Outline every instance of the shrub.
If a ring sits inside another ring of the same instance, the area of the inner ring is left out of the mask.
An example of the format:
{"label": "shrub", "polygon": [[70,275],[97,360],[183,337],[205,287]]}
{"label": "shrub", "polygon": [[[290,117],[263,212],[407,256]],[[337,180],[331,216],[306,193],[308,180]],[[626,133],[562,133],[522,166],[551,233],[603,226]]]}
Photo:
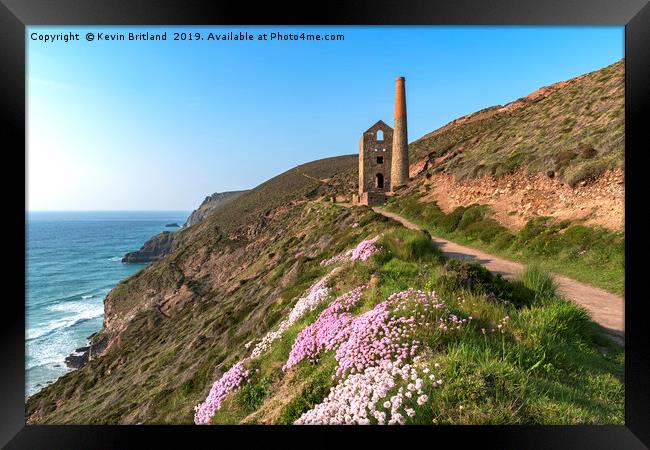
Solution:
{"label": "shrub", "polygon": [[435,202],[430,204],[426,204],[421,214],[422,219],[427,223],[437,226],[441,220],[445,217],[445,215]]}
{"label": "shrub", "polygon": [[465,207],[459,206],[452,212],[447,215],[439,221],[439,225],[442,230],[449,233],[455,231],[466,209]]}
{"label": "shrub", "polygon": [[525,228],[520,231],[520,242],[526,242],[525,252],[532,255],[553,256],[560,254],[566,247],[563,236],[559,232],[569,226],[572,221],[566,220],[558,222],[551,222],[549,217],[542,217],[529,222]]}
{"label": "shrub", "polygon": [[508,231],[503,231],[495,236],[493,244],[495,248],[499,250],[503,250],[511,246],[515,239],[515,235]]}
{"label": "shrub", "polygon": [[500,176],[514,172],[514,171],[524,163],[526,155],[522,153],[517,152],[512,155],[502,164],[496,166],[494,174],[496,177]]}
{"label": "shrub", "polygon": [[592,180],[603,174],[608,169],[607,163],[600,161],[589,161],[570,171],[570,173],[566,175],[566,182],[572,187],[577,186],[579,182]]}
{"label": "shrub", "polygon": [[484,217],[487,207],[483,205],[472,204],[464,211],[462,216],[456,228],[462,231],[470,225],[478,221]]}
{"label": "shrub", "polygon": [[531,220],[519,231],[518,236],[518,242],[522,244],[527,244],[531,240],[543,232],[548,228],[548,222],[550,218],[545,216],[541,216]]}
{"label": "shrub", "polygon": [[262,403],[269,393],[269,387],[271,383],[271,379],[268,377],[263,377],[255,383],[249,383],[244,385],[244,387],[239,390],[237,394],[237,402],[239,406],[249,413],[255,411]]}
{"label": "shrub", "polygon": [[467,227],[466,231],[466,235],[471,238],[477,238],[486,243],[493,242],[497,235],[506,229],[493,219],[486,219],[478,222],[474,223]]}
{"label": "shrub", "polygon": [[546,230],[542,233],[529,241],[525,250],[529,254],[549,257],[552,256],[557,255],[564,249],[564,245],[560,236],[553,234],[551,230]]}
{"label": "shrub", "polygon": [[569,165],[570,163],[577,155],[573,150],[563,150],[558,153],[554,158],[555,162],[556,170],[558,170]]}
{"label": "shrub", "polygon": [[562,244],[567,248],[579,251],[586,250],[592,244],[594,236],[594,231],[592,228],[582,225],[573,225],[566,230],[562,238]]}
{"label": "shrub", "polygon": [[584,159],[590,159],[594,157],[598,154],[597,150],[590,146],[583,146],[581,149],[581,157]]}
{"label": "shrub", "polygon": [[440,285],[446,290],[455,290],[464,289],[474,293],[478,293],[485,294],[490,301],[500,301],[518,306],[528,303],[530,298],[518,290],[514,289],[513,284],[509,283],[500,275],[494,275],[487,269],[477,263],[455,260],[449,260],[444,267],[445,271],[439,279]]}

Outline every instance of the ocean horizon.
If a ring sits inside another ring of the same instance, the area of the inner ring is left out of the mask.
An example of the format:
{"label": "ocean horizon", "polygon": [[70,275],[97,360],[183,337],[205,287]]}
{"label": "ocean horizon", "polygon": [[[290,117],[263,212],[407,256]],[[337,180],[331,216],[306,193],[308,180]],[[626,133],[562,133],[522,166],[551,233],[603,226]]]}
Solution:
{"label": "ocean horizon", "polygon": [[139,249],[149,238],[162,231],[172,231],[180,229],[165,227],[170,223],[184,224],[191,211],[26,211],[26,329],[25,392],[28,397],[72,370],[65,365],[65,358],[78,348],[87,345],[87,337],[101,329],[103,320],[103,299],[117,283],[144,268],[147,264],[123,264],[120,259],[128,252]]}

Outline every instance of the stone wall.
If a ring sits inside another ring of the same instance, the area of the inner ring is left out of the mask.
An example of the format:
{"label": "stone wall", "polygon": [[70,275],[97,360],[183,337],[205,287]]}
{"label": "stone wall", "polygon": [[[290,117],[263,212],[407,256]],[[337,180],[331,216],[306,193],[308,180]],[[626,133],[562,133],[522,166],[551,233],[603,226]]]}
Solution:
{"label": "stone wall", "polygon": [[382,205],[386,203],[387,197],[385,193],[381,192],[364,192],[358,196],[354,195],[354,203],[358,204],[371,206]]}
{"label": "stone wall", "polygon": [[[391,171],[392,155],[393,129],[382,121],[378,121],[374,125],[364,132],[360,140],[359,157],[359,194],[361,197],[363,193],[383,193],[391,191]],[[383,180],[383,187],[377,187],[377,180],[378,174]],[[377,135],[379,131],[383,132],[383,139],[379,140]]]}

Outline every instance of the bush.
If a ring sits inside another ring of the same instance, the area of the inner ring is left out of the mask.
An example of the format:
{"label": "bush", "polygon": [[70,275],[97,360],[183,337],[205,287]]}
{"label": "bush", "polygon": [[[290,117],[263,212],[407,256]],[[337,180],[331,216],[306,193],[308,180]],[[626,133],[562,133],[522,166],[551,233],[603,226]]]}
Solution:
{"label": "bush", "polygon": [[589,161],[570,171],[570,173],[566,175],[566,182],[572,187],[577,186],[579,182],[592,180],[603,174],[608,169],[607,163],[600,161]]}
{"label": "bush", "polygon": [[247,383],[241,388],[237,394],[237,402],[239,406],[249,413],[255,411],[262,403],[269,393],[269,387],[271,383],[271,379],[268,377],[263,377],[256,383]]}
{"label": "bush", "polygon": [[548,226],[549,217],[543,216],[544,217],[539,217],[529,221],[518,233],[518,239],[517,239],[520,244],[527,244],[531,240],[546,230],[547,230]]}
{"label": "bush", "polygon": [[478,263],[455,260],[449,260],[444,267],[445,271],[439,279],[439,282],[445,290],[457,290],[464,289],[477,294],[485,294],[489,300],[514,304],[516,306],[520,306],[528,303],[530,298],[503,278],[501,275],[495,275]]}
{"label": "bush", "polygon": [[495,248],[499,250],[503,250],[511,246],[515,239],[515,235],[508,231],[503,231],[495,236],[493,244]]}
{"label": "bush", "polygon": [[437,226],[440,221],[445,217],[445,215],[435,202],[430,204],[425,204],[424,208],[421,213],[421,218],[427,223]]}
{"label": "bush", "polygon": [[512,173],[524,163],[526,154],[517,152],[512,155],[502,164],[496,166],[495,170],[494,175],[498,177],[507,174]]}
{"label": "bush", "polygon": [[537,236],[530,241],[529,241],[525,252],[530,255],[536,255],[548,257],[558,255],[564,248],[564,246],[561,237],[555,234],[551,234],[548,230]]}
{"label": "bush", "polygon": [[472,204],[464,211],[462,216],[457,226],[457,229],[462,230],[466,229],[470,225],[480,220],[484,217],[487,207],[483,205]]}
{"label": "bush", "polygon": [[560,169],[569,165],[569,163],[578,155],[572,150],[564,150],[557,154],[554,158],[555,162],[556,170]]}
{"label": "bush", "polygon": [[562,243],[565,248],[573,250],[576,253],[586,250],[590,247],[594,240],[594,231],[592,228],[581,225],[575,225],[568,228],[562,236]]}
{"label": "bush", "polygon": [[594,157],[598,154],[597,150],[590,146],[583,146],[581,149],[581,157],[584,159],[590,159]]}
{"label": "bush", "polygon": [[442,261],[444,258],[441,251],[435,245],[431,240],[430,235],[420,230],[411,230],[404,228],[397,228],[384,234],[379,241],[379,245],[385,248],[386,255],[390,257],[395,257],[405,261]]}
{"label": "bush", "polygon": [[452,212],[447,215],[439,221],[439,227],[444,231],[450,233],[456,230],[461,219],[466,209],[465,207],[459,206]]}
{"label": "bush", "polygon": [[563,236],[559,232],[567,227],[571,222],[568,220],[557,222],[551,222],[549,217],[542,217],[529,222],[519,233],[519,241],[527,244],[524,249],[525,253],[532,255],[538,255],[550,257],[560,254],[566,247]]}
{"label": "bush", "polygon": [[485,219],[470,225],[466,230],[466,235],[471,238],[477,238],[486,243],[492,243],[498,234],[503,232],[506,229],[493,219]]}

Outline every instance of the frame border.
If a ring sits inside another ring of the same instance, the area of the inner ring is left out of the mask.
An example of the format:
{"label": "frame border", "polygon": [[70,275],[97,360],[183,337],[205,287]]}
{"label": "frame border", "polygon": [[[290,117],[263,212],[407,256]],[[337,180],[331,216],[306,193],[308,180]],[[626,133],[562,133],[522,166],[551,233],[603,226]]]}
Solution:
{"label": "frame border", "polygon": [[[387,0],[336,5],[306,10],[304,4],[282,6],[269,2],[252,7],[243,2],[225,1],[217,4],[190,0],[182,3],[171,0],[133,0],[129,3],[118,0],[58,0],[0,0],[0,52],[3,60],[0,87],[4,136],[12,142],[10,154],[18,161],[21,147],[24,151],[25,197],[12,196],[11,223],[18,235],[27,233],[23,209],[27,187],[25,49],[26,26],[35,25],[274,25],[625,25],[625,86],[626,238],[625,297],[639,301],[626,302],[625,426],[464,426],[410,427],[403,429],[332,427],[247,427],[139,426],[26,426],[24,414],[24,336],[25,318],[24,303],[17,300],[25,295],[17,280],[12,280],[11,295],[5,296],[5,306],[11,309],[0,330],[3,368],[0,372],[0,444],[12,448],[127,448],[165,444],[177,447],[203,439],[214,444],[228,435],[249,431],[263,432],[266,445],[273,441],[287,443],[286,432],[295,440],[296,434],[307,432],[320,438],[350,436],[404,443],[405,432],[434,442],[445,441],[503,448],[556,448],[629,449],[650,447],[650,391],[648,387],[650,369],[649,328],[643,321],[641,248],[637,243],[642,235],[643,213],[636,208],[642,196],[643,164],[633,164],[650,145],[643,118],[648,116],[650,100],[650,7],[647,0],[547,0],[543,2],[508,0],[481,2],[466,0],[426,2],[414,0],[397,3]],[[12,253],[25,252],[26,240],[11,239]],[[4,192],[14,193],[16,184],[9,184]]]}

